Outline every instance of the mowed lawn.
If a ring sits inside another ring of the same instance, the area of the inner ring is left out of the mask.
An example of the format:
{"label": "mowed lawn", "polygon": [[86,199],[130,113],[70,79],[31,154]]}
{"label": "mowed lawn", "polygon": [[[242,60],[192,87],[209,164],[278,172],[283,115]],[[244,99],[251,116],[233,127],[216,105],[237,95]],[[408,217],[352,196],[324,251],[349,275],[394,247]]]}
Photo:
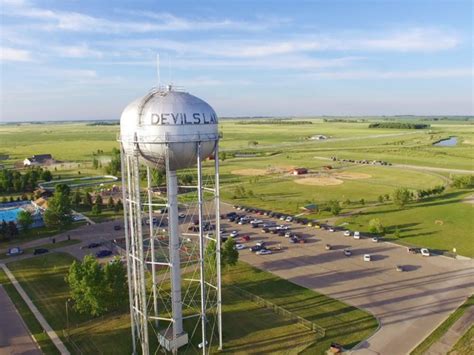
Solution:
{"label": "mowed lawn", "polygon": [[[287,173],[274,174],[266,176],[250,177],[241,177],[241,184],[247,192],[252,191],[250,196],[248,192],[245,197],[234,199],[237,184],[231,187],[222,187],[222,198],[241,204],[263,208],[272,209],[278,202],[279,212],[296,213],[301,212],[300,207],[310,202],[318,204],[332,200],[359,202],[362,198],[367,203],[376,202],[380,195],[391,195],[395,189],[401,186],[413,189],[422,189],[444,184],[445,180],[440,176],[435,174],[390,167],[356,166],[330,172],[322,172],[323,176],[334,176],[343,182],[338,185],[321,186],[315,185],[304,185],[296,182],[307,177],[297,177],[291,176]],[[337,177],[337,173],[361,174],[366,178],[346,179],[341,179]],[[235,172],[239,170],[236,165],[231,171]]]}
{"label": "mowed lawn", "polygon": [[[377,327],[377,321],[368,313],[307,289],[301,287],[268,273],[251,267],[244,263],[239,263],[236,267],[226,270],[223,279],[223,312],[225,352],[243,354],[256,353],[294,354],[302,351],[309,354],[321,354],[326,351],[331,341],[336,341],[348,347],[352,347],[372,334]],[[58,333],[71,351],[89,354],[103,353],[126,354],[131,352],[131,342],[128,311],[90,320],[69,309],[69,341],[64,333],[67,327],[65,307],[68,296],[68,289],[64,279],[70,264],[74,259],[67,254],[55,253],[39,257],[10,263],[9,267],[51,325]],[[261,297],[317,324],[326,329],[326,337],[322,339],[315,333],[239,295],[230,285],[236,286]]]}
{"label": "mowed lawn", "polygon": [[[441,196],[421,202],[410,204],[401,210],[391,203],[382,206],[376,207],[347,218],[340,219],[337,223],[348,223],[346,227],[368,233],[369,220],[377,217],[388,230],[387,235],[383,238],[391,239],[408,244],[451,252],[455,247],[458,254],[474,258],[474,204],[465,202],[465,198],[472,195],[472,191],[451,191]],[[393,235],[397,226],[401,237],[397,240]]]}

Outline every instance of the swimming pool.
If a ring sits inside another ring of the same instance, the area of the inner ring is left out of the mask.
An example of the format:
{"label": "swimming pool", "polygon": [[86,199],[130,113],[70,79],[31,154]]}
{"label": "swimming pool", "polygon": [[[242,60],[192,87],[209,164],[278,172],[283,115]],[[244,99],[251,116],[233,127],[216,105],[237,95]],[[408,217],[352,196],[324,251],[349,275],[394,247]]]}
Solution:
{"label": "swimming pool", "polygon": [[15,222],[17,221],[17,217],[20,212],[24,210],[23,209],[18,207],[16,208],[0,209],[0,222],[4,220],[7,223],[12,221]]}
{"label": "swimming pool", "polygon": [[[35,228],[44,226],[44,222],[42,216],[41,210],[34,202],[30,201],[16,201],[12,202],[4,203],[0,204],[0,222],[1,224],[4,220],[6,223],[11,222],[17,223],[18,214],[22,211],[29,211],[32,215],[33,222],[30,226],[30,228]],[[18,226],[19,229],[22,226]]]}

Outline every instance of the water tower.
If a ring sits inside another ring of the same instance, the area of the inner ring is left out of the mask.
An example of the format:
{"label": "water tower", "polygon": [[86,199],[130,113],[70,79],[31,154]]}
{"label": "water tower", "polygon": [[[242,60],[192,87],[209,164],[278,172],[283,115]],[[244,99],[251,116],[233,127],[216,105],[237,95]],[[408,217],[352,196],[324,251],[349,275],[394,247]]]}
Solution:
{"label": "water tower", "polygon": [[[184,351],[191,346],[206,355],[213,347],[222,348],[220,253],[218,127],[217,115],[210,105],[194,96],[170,86],[151,90],[147,95],[132,102],[123,111],[120,122],[120,133],[127,268],[129,287],[133,345],[134,353],[150,354],[164,349],[175,354],[179,348]],[[203,174],[203,160],[210,160],[205,163]]]}

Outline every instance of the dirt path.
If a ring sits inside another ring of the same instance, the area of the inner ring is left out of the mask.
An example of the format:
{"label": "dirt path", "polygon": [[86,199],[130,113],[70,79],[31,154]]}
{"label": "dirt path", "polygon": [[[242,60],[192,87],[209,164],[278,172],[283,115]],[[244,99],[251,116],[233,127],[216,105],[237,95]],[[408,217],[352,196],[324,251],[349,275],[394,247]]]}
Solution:
{"label": "dirt path", "polygon": [[452,348],[458,340],[474,323],[474,307],[471,306],[462,317],[458,319],[444,335],[435,343],[428,349],[427,354],[432,355],[443,355],[448,353]]}

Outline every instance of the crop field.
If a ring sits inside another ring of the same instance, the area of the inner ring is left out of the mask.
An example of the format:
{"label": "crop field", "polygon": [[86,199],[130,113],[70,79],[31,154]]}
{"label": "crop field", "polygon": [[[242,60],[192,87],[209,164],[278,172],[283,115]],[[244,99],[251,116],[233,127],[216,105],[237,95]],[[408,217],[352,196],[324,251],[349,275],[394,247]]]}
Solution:
{"label": "crop field", "polygon": [[[254,353],[267,353],[286,354],[290,348],[313,353],[323,353],[331,341],[337,341],[350,348],[372,334],[377,327],[377,320],[367,313],[325,296],[296,285],[265,272],[253,268],[240,262],[235,268],[227,269],[223,276],[224,295],[223,322],[227,324],[225,334],[225,352],[241,354]],[[106,353],[131,353],[131,343],[128,310],[92,319],[69,310],[69,330],[65,316],[65,306],[68,295],[68,288],[64,280],[67,271],[74,258],[61,252],[30,259],[9,263],[9,267],[49,323],[71,350],[87,354]],[[289,304],[288,310],[297,314],[326,328],[326,337],[321,339],[314,333],[264,307],[260,306],[232,291],[229,285],[236,286],[284,307]],[[271,339],[282,339],[278,343]],[[65,332],[69,332],[69,337],[65,337]]]}
{"label": "crop field", "polygon": [[[473,234],[458,232],[473,230],[472,205],[465,202],[471,191],[458,191],[450,187],[452,176],[473,173],[474,127],[471,120],[455,120],[427,121],[423,118],[403,118],[403,122],[430,123],[430,129],[405,129],[369,128],[369,123],[385,119],[367,117],[336,122],[321,118],[303,118],[299,124],[256,124],[248,120],[224,119],[219,122],[219,130],[222,134],[221,147],[221,196],[224,201],[234,204],[242,204],[296,214],[301,212],[300,207],[308,203],[323,204],[333,199],[342,203],[341,218],[336,218],[326,211],[308,217],[332,220],[338,223],[348,222],[352,226],[366,231],[368,220],[378,217],[388,228],[387,238],[391,238],[392,227],[416,224],[416,232],[402,232],[401,242],[450,251],[456,244],[460,255],[472,256]],[[117,146],[118,126],[90,126],[85,123],[49,124],[12,124],[0,126],[0,156],[9,158],[0,163],[9,165],[33,154],[50,153],[61,162],[55,174],[65,178],[104,175],[104,168],[92,169],[93,156],[105,163],[113,148]],[[396,188],[403,187],[413,191],[441,186],[447,187],[445,193],[432,201],[411,203],[406,209],[398,210],[391,201],[378,204],[381,195],[391,196]],[[392,166],[364,165],[341,161],[348,160],[376,160],[389,162]],[[450,137],[456,137],[458,142],[454,147],[440,147],[432,144]],[[291,176],[290,170],[301,166],[309,170],[308,176]],[[430,215],[439,215],[436,226],[432,226]],[[205,173],[211,171],[212,162],[204,162]],[[322,134],[328,139],[314,140],[310,138]],[[452,198],[453,194],[462,193],[462,198]]]}

